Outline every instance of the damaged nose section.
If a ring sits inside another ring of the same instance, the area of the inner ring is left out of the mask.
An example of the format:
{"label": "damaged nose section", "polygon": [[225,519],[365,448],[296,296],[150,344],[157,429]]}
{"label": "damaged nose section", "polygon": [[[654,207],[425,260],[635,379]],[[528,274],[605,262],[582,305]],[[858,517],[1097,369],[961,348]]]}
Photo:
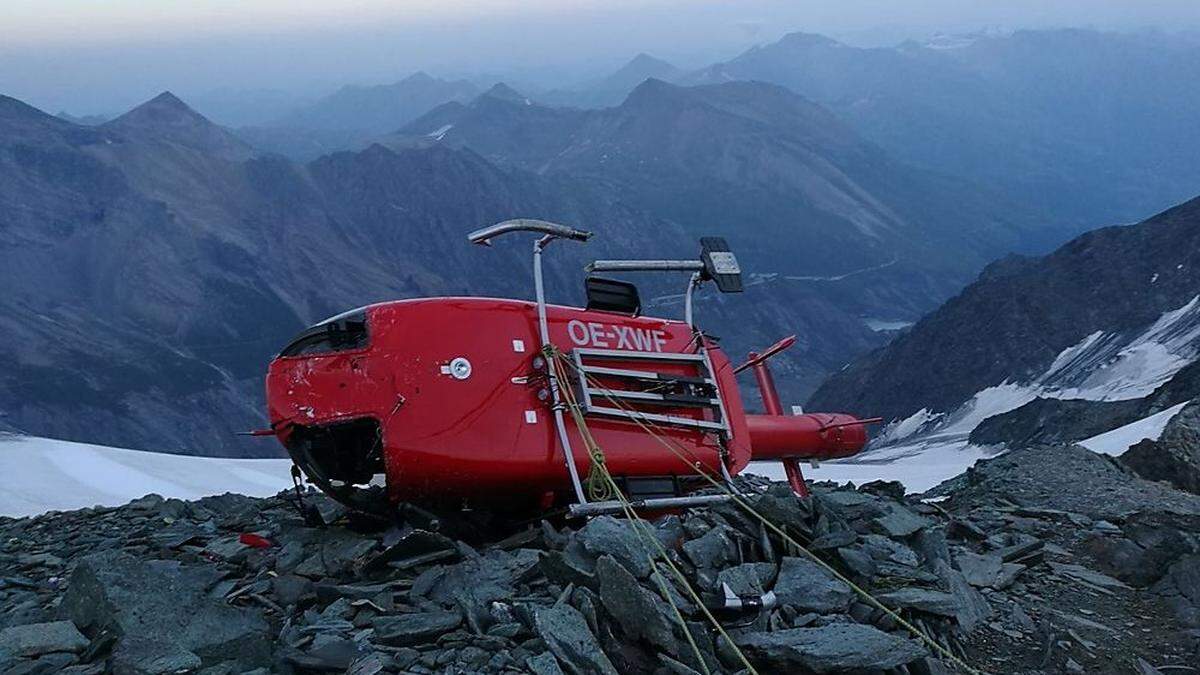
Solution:
{"label": "damaged nose section", "polygon": [[382,383],[372,376],[370,356],[371,339],[367,310],[356,310],[305,329],[285,347],[270,365],[267,380],[267,397],[273,431],[309,481],[328,494],[351,508],[365,512],[383,514],[388,508],[386,489],[383,434],[377,410]]}
{"label": "damaged nose section", "polygon": [[350,508],[383,516],[388,509],[383,453],[382,432],[378,421],[371,417],[323,425],[294,427],[284,443],[292,459],[314,485]]}

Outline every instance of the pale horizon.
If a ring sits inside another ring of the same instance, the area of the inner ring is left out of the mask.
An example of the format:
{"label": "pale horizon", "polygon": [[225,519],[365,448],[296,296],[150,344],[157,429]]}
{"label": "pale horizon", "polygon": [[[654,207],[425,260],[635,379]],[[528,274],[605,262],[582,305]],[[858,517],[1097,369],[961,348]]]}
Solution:
{"label": "pale horizon", "polygon": [[345,84],[385,84],[422,70],[437,76],[501,80],[547,87],[568,85],[612,70],[642,51],[686,68],[698,68],[796,31],[819,33],[859,46],[888,45],[941,33],[1073,27],[1123,31],[1158,30],[1173,32],[1200,30],[1200,12],[1190,0],[1161,0],[1133,5],[1118,0],[996,3],[940,0],[916,7],[878,0],[808,1],[754,0],[737,4],[667,0],[583,0],[571,3],[486,1],[480,2],[418,0],[401,3],[367,0],[333,5],[313,0],[208,1],[191,3],[126,0],[105,3],[71,0],[42,3],[21,0],[11,3],[0,29],[0,92],[50,112],[64,111],[79,115],[120,113],[166,89],[189,101],[221,92],[268,90],[299,99],[317,97]]}

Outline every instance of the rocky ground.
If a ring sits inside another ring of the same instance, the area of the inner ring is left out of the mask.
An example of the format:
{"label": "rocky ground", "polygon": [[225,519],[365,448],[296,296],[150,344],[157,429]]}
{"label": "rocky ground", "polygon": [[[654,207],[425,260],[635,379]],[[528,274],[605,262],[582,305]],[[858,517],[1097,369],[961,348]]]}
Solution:
{"label": "rocky ground", "polygon": [[[717,616],[734,644],[713,630],[698,607],[660,563],[661,577],[650,562],[658,550],[627,521],[603,516],[574,528],[540,522],[498,541],[469,543],[424,530],[366,524],[320,495],[306,495],[326,524],[306,523],[287,493],[264,500],[228,495],[188,503],[149,496],[128,505],[0,521],[0,673],[392,673],[711,673],[744,671],[739,649],[760,673],[793,672],[945,673],[964,669],[912,635],[905,627],[734,505],[664,516],[648,524],[655,538]],[[743,484],[756,508],[818,556],[970,667],[982,672],[1194,672],[1200,655],[1200,497],[1135,477],[1116,463],[1078,448],[1058,446],[1019,450],[983,463],[921,502],[892,482],[849,487],[819,486],[811,500],[797,500],[782,486],[748,480]]]}

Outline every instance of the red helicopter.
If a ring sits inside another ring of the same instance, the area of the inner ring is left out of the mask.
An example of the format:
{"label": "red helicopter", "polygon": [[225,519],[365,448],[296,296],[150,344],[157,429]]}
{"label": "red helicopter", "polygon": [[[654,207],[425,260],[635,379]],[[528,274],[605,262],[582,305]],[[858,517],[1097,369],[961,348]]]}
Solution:
{"label": "red helicopter", "polygon": [[[798,462],[848,457],[865,447],[867,421],[843,414],[784,415],[766,361],[796,341],[788,337],[736,368],[716,343],[694,324],[691,294],[701,284],[711,282],[723,293],[743,290],[738,261],[722,238],[701,238],[702,255],[696,260],[600,260],[587,267],[585,308],[546,304],[542,273],[542,251],[555,240],[587,241],[592,233],[540,220],[518,218],[472,232],[468,241],[484,245],[499,236],[522,232],[540,235],[532,249],[536,301],[466,297],[442,297],[384,302],[343,313],[304,330],[272,360],[265,382],[271,429],[309,481],[352,508],[378,512],[408,503],[431,509],[459,508],[535,512],[565,507],[572,517],[620,511],[618,500],[590,501],[584,483],[593,462],[578,422],[581,418],[604,455],[607,468],[633,505],[650,510],[678,508],[727,499],[729,495],[693,494],[706,484],[698,471],[728,482],[753,460],[782,460],[794,492],[807,495]],[[683,321],[643,316],[636,286],[596,273],[645,272],[688,272]],[[755,371],[766,414],[746,414],[735,375],[744,368]]]}

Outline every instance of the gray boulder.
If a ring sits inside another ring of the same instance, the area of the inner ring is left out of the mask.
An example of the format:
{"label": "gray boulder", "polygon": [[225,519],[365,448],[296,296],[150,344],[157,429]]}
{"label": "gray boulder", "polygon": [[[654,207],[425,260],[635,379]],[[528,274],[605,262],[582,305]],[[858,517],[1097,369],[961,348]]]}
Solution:
{"label": "gray boulder", "polygon": [[971,586],[983,588],[1004,589],[1011,585],[1019,573],[1026,569],[1024,565],[1013,563],[1005,563],[999,555],[981,555],[963,551],[957,554],[955,560],[963,576]]}
{"label": "gray boulder", "polygon": [[785,557],[782,561],[778,577],[774,586],[774,591],[780,603],[794,606],[802,610],[826,613],[846,610],[853,597],[853,591],[847,584],[835,578],[826,570],[807,558]]}
{"label": "gray boulder", "polygon": [[535,623],[538,634],[563,666],[574,675],[617,675],[617,671],[590,630],[582,614],[569,605],[561,604],[535,612]]}
{"label": "gray boulder", "polygon": [[957,600],[954,595],[934,590],[918,588],[905,588],[879,595],[877,599],[886,606],[911,609],[952,618],[956,616],[960,608]]}
{"label": "gray boulder", "polygon": [[772,632],[752,633],[736,637],[735,641],[753,661],[772,664],[775,668],[786,665],[817,673],[829,673],[851,671],[872,671],[896,668],[922,658],[927,652],[916,642],[887,633],[867,625],[852,623],[844,623],[812,628],[795,628]]}
{"label": "gray boulder", "polygon": [[716,590],[721,591],[726,585],[733,594],[740,596],[760,596],[765,593],[776,573],[775,566],[770,563],[745,563],[723,570],[717,575]]}
{"label": "gray boulder", "polygon": [[112,660],[112,668],[114,675],[167,675],[175,673],[192,672],[199,669],[204,665],[202,659],[194,653],[171,641],[133,637],[128,637],[120,642],[114,650]]}
{"label": "gray boulder", "polygon": [[687,541],[682,546],[683,551],[692,564],[701,569],[722,569],[730,563],[736,561],[737,551],[734,541],[726,526],[718,526],[709,530],[701,537]]}
{"label": "gray boulder", "polygon": [[564,675],[564,674],[553,654],[549,652],[545,652],[536,656],[526,659],[526,666],[533,675]]}
{"label": "gray boulder", "polygon": [[875,525],[882,533],[895,538],[906,537],[918,531],[931,525],[931,521],[897,504],[891,504],[886,507],[886,515],[874,519]]}
{"label": "gray boulder", "polygon": [[[577,534],[578,540],[594,560],[603,555],[610,555],[639,579],[646,578],[651,572],[650,558],[656,557],[654,546],[644,541],[634,529],[634,523],[624,520],[618,520],[610,516],[601,516],[590,521]],[[642,523],[643,532],[654,533],[654,528],[648,524]]]}
{"label": "gray boulder", "polygon": [[645,640],[649,644],[669,653],[676,653],[677,642],[665,602],[654,593],[643,588],[631,573],[609,556],[603,556],[597,563],[596,572],[601,602],[622,628],[627,635]]}

